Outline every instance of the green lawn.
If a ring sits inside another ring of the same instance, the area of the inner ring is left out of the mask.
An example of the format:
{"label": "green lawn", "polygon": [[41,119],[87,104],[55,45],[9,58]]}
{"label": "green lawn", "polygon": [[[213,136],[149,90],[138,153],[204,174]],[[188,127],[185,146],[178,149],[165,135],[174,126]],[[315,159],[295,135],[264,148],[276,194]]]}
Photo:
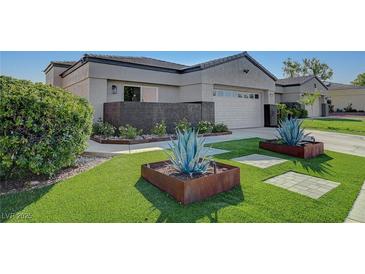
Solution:
{"label": "green lawn", "polygon": [[[258,149],[258,139],[249,139],[213,144],[214,147],[232,151],[225,154],[218,155],[215,159],[241,167],[241,186],[201,202],[185,206],[180,205],[167,195],[140,178],[140,164],[162,160],[166,158],[165,153],[161,151],[119,156],[91,170],[55,185],[34,191],[0,197],[1,213],[2,221],[11,222],[343,222],[348,214],[365,178],[365,158],[327,151],[325,155],[312,160],[300,160]],[[303,196],[275,186],[263,183],[265,179],[287,172],[294,171],[320,177],[342,183],[339,187],[316,200]],[[258,153],[278,156],[291,160],[287,162],[267,169],[262,169],[234,162],[228,159],[252,153]],[[10,217],[9,213],[18,213]]]}
{"label": "green lawn", "polygon": [[326,131],[331,131],[365,136],[365,118],[347,119],[325,118],[322,119],[305,119],[303,123],[303,127],[309,129],[314,129]]}

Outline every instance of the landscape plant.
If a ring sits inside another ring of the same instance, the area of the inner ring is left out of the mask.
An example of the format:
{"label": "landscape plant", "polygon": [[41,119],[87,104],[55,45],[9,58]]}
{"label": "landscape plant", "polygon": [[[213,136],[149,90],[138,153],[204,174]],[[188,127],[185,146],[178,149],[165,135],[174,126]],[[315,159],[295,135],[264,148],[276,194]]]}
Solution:
{"label": "landscape plant", "polygon": [[305,92],[301,97],[298,102],[306,106],[310,106],[313,113],[313,106],[317,99],[319,99],[321,95],[320,92],[316,92],[312,93],[308,92]]}
{"label": "landscape plant", "polygon": [[176,123],[175,130],[178,131],[182,132],[187,130],[191,128],[191,123],[185,118],[182,119]]}
{"label": "landscape plant", "polygon": [[202,154],[205,142],[205,138],[198,138],[198,132],[194,129],[189,128],[188,130],[181,131],[177,130],[176,134],[177,136],[177,141],[171,140],[169,145],[173,154],[169,154],[169,158],[174,168],[178,171],[187,175],[192,176],[198,174],[202,174],[206,173],[210,163],[210,159],[208,156],[207,158]]}
{"label": "landscape plant", "polygon": [[119,136],[126,139],[134,139],[138,136],[142,134],[143,130],[140,130],[128,124],[127,124],[124,126],[119,127],[118,132],[119,130]]}
{"label": "landscape plant", "polygon": [[227,125],[226,125],[223,123],[218,123],[214,125],[212,131],[213,132],[215,133],[228,132],[228,128]]}
{"label": "landscape plant", "polygon": [[76,159],[85,149],[92,130],[92,108],[86,100],[60,88],[40,83],[33,83],[29,81],[20,80],[0,75],[0,178],[24,177],[30,174],[45,175],[49,176],[54,174],[62,168],[73,165]]}
{"label": "landscape plant", "polygon": [[304,134],[304,130],[305,129],[301,128],[302,122],[303,121],[300,121],[296,118],[292,118],[290,119],[286,119],[280,122],[278,129],[277,127],[278,136],[279,134],[278,139],[284,144],[286,144],[292,146],[298,146],[302,144],[305,139],[309,134]]}
{"label": "landscape plant", "polygon": [[95,123],[93,125],[93,129],[92,131],[93,135],[99,135],[104,137],[108,137],[116,135],[115,134],[116,130],[114,126],[106,122],[104,122],[100,119]]}
{"label": "landscape plant", "polygon": [[158,137],[165,136],[167,133],[167,128],[166,124],[164,120],[163,120],[159,123],[155,123],[155,124],[151,130],[151,133],[154,135],[160,136]]}
{"label": "landscape plant", "polygon": [[200,134],[211,133],[213,130],[214,124],[212,122],[208,121],[200,121],[197,126],[197,130]]}

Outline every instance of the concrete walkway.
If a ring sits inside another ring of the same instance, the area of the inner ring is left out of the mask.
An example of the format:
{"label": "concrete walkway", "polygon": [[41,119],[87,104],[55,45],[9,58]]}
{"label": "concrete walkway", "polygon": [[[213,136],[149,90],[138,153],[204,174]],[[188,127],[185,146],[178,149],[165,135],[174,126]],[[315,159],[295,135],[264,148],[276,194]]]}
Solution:
{"label": "concrete walkway", "polygon": [[365,223],[365,180],[364,183],[354,204],[346,220],[344,221],[347,223]]}
{"label": "concrete walkway", "polygon": [[[318,131],[314,130],[306,130],[306,132],[311,132],[317,141],[321,141],[325,143],[325,149],[365,157],[365,136],[359,136],[339,133]],[[100,144],[90,140],[89,142],[89,146],[86,152],[92,154],[96,154],[108,156],[112,156],[122,154],[136,153],[157,150],[162,150],[168,148],[168,141],[133,145],[118,145]],[[207,144],[233,140],[252,138],[257,137],[267,139],[274,139],[277,131],[273,128],[251,128],[249,129],[243,129],[233,130],[233,135],[226,135],[210,137],[206,137]]]}

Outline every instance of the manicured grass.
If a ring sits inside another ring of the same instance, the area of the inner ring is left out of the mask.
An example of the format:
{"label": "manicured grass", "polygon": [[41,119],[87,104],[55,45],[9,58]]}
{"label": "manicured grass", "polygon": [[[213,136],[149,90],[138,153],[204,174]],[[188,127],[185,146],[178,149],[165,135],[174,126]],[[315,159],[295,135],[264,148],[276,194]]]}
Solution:
{"label": "manicured grass", "polygon": [[314,129],[326,131],[330,131],[344,133],[359,135],[365,136],[365,119],[345,119],[327,118],[322,119],[305,119],[303,123],[303,127],[309,129]]}
{"label": "manicured grass", "polygon": [[[248,139],[214,144],[213,147],[232,151],[225,154],[217,155],[216,160],[235,165],[241,167],[241,186],[201,202],[185,206],[180,205],[167,195],[140,178],[140,165],[144,163],[158,161],[166,159],[166,153],[159,151],[119,156],[91,170],[53,186],[34,191],[8,195],[0,198],[1,212],[2,221],[13,222],[343,222],[348,214],[365,178],[365,158],[326,151],[326,155],[310,160],[302,160],[281,155],[258,149],[258,139]],[[284,173],[290,170],[323,178],[342,183],[337,188],[316,200],[289,191],[275,186],[263,183],[265,179]],[[265,169],[261,169],[231,161],[229,159],[253,153],[257,153],[277,156],[291,160],[285,163]],[[9,213],[17,213],[9,218]]]}

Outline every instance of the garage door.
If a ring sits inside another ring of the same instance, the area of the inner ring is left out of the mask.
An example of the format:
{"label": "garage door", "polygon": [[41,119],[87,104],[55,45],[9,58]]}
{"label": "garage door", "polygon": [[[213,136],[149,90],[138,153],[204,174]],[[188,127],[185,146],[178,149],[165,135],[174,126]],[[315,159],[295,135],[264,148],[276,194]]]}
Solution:
{"label": "garage door", "polygon": [[222,122],[226,124],[230,129],[240,128],[257,127],[263,126],[263,117],[262,92],[244,92],[228,90],[218,90],[218,89],[214,91],[213,96],[215,104],[215,119],[216,123]]}
{"label": "garage door", "polygon": [[319,100],[318,99],[314,102],[313,106],[305,106],[305,108],[308,112],[308,117],[317,117],[321,116],[321,105]]}

